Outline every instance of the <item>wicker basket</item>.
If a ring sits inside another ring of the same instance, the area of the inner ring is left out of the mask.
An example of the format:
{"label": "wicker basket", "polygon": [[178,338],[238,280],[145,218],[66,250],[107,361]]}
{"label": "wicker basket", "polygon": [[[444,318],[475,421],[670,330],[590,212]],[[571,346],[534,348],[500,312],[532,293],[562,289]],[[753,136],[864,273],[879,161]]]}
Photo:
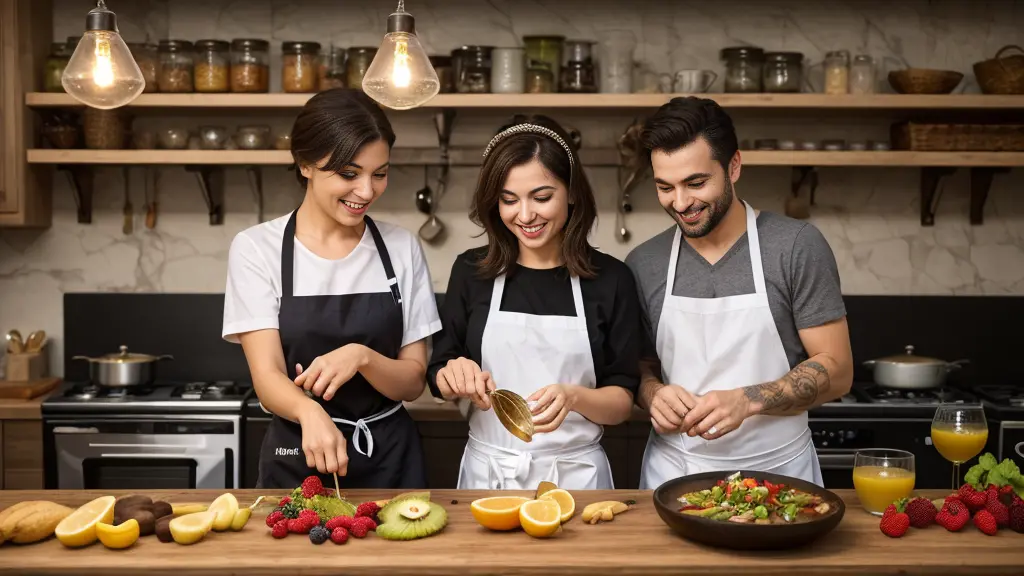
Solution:
{"label": "wicker basket", "polygon": [[888,72],[888,82],[897,92],[903,94],[949,94],[959,85],[964,76],[961,72],[954,71],[913,68]]}
{"label": "wicker basket", "polygon": [[964,124],[926,124],[909,122],[893,125],[891,129],[892,147],[897,150],[931,151],[1024,151],[1024,125]]}
{"label": "wicker basket", "polygon": [[[993,59],[978,62],[973,65],[973,69],[982,92],[986,94],[1018,95],[1024,93],[1024,49],[1015,45],[1007,45],[1000,49]],[[1002,57],[1003,52],[1013,49],[1023,53]]]}

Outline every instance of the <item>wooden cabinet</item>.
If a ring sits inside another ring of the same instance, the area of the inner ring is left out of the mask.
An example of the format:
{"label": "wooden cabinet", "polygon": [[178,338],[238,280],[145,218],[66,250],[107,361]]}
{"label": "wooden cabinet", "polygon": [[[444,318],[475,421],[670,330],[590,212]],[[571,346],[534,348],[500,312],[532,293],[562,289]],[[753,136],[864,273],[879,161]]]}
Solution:
{"label": "wooden cabinet", "polygon": [[34,147],[39,121],[35,114],[25,106],[25,94],[42,88],[43,68],[52,36],[52,0],[0,0],[0,226],[29,227],[46,227],[51,224],[52,170],[27,164],[27,150]]}
{"label": "wooden cabinet", "polygon": [[43,445],[41,420],[2,420],[0,426],[0,458],[2,465],[2,489],[7,490],[43,490]]}

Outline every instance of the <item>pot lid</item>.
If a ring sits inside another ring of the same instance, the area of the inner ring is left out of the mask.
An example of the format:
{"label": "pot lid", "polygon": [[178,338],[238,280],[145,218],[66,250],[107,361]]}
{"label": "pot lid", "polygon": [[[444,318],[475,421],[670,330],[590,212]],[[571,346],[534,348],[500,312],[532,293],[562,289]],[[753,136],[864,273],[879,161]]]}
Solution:
{"label": "pot lid", "polygon": [[111,353],[99,357],[91,358],[87,358],[91,361],[106,363],[125,364],[130,363],[153,362],[161,359],[160,357],[147,354],[135,353],[129,353],[126,345],[119,346],[119,352]]}
{"label": "pot lid", "polygon": [[894,355],[878,359],[877,362],[890,362],[904,364],[948,364],[948,362],[934,358],[921,356],[913,354],[915,349],[913,345],[906,345],[904,354]]}

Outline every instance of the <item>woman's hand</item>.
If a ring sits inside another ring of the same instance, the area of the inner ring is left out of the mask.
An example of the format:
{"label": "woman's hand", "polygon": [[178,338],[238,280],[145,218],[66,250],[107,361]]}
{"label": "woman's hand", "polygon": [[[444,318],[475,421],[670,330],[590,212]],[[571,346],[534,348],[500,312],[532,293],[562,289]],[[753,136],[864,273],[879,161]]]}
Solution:
{"label": "woman's hand", "polygon": [[478,409],[483,410],[491,409],[489,392],[495,390],[495,384],[489,372],[484,371],[473,361],[462,356],[448,361],[446,365],[437,372],[436,384],[444,399],[449,400],[457,398],[469,398]]}
{"label": "woman's hand", "polygon": [[547,433],[558,429],[570,411],[572,411],[576,403],[576,392],[579,386],[568,384],[552,384],[534,392],[527,400],[537,402],[531,410],[536,433]]}
{"label": "woman's hand", "polygon": [[302,449],[305,455],[307,466],[311,468],[315,468],[321,473],[336,473],[343,476],[347,474],[348,457],[346,440],[342,433],[324,409],[314,401],[308,401],[308,405],[299,413],[299,422],[302,433]]}
{"label": "woman's hand", "polygon": [[300,386],[327,401],[331,400],[339,388],[353,377],[359,370],[367,365],[368,357],[365,347],[359,344],[348,344],[322,356],[316,357],[304,372],[301,365],[297,365],[297,376],[294,381],[296,385]]}

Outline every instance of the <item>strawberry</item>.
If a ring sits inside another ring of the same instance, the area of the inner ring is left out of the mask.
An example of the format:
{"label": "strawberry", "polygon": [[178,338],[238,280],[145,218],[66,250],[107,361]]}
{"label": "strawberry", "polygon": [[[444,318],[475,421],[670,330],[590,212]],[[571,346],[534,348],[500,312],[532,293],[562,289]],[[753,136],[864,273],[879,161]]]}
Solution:
{"label": "strawberry", "polygon": [[1006,505],[1001,502],[998,495],[998,490],[991,488],[986,492],[987,496],[987,500],[985,506],[985,511],[989,512],[993,517],[998,527],[1006,527],[1009,523],[1009,511]]}
{"label": "strawberry", "polygon": [[961,530],[967,524],[970,519],[970,513],[964,503],[956,499],[948,499],[934,520],[949,531],[954,532]]}
{"label": "strawberry", "polygon": [[339,527],[348,528],[352,526],[351,522],[352,518],[347,516],[339,516],[331,519],[325,524],[325,528],[326,528],[333,533],[334,529]]}
{"label": "strawberry", "polygon": [[330,539],[336,544],[344,544],[347,540],[349,536],[348,532],[345,528],[341,527],[337,527],[331,532]]}
{"label": "strawberry", "polygon": [[880,524],[880,530],[886,535],[890,537],[897,538],[902,537],[908,530],[911,522],[908,514],[904,510],[906,503],[906,499],[901,499],[888,506],[884,512]]}
{"label": "strawberry", "polygon": [[289,530],[287,524],[289,520],[282,519],[275,523],[272,529],[272,536],[277,539],[284,538],[289,534]]}
{"label": "strawberry", "polygon": [[322,482],[318,476],[309,476],[302,482],[301,487],[302,494],[304,498],[311,498],[317,495],[320,495],[323,489],[323,485]]}
{"label": "strawberry", "polygon": [[357,517],[368,517],[374,519],[376,522],[377,514],[381,508],[376,502],[370,501],[359,504],[354,515]]}
{"label": "strawberry", "polygon": [[974,515],[973,521],[980,531],[988,535],[994,535],[997,533],[998,529],[996,518],[987,510],[981,510]]}
{"label": "strawberry", "polygon": [[292,500],[289,496],[285,496],[278,502],[278,507],[282,507],[291,502]]}
{"label": "strawberry", "polygon": [[987,500],[987,493],[976,491],[972,485],[968,484],[965,484],[960,488],[959,493],[960,499],[966,504],[970,512],[975,512],[984,508]]}
{"label": "strawberry", "polygon": [[311,530],[312,526],[306,519],[298,518],[287,520],[287,528],[290,533],[306,534]]}
{"label": "strawberry", "polygon": [[1019,533],[1024,533],[1024,502],[1019,499],[1009,508],[1009,520],[1008,524],[1011,529]]}
{"label": "strawberry", "polygon": [[283,513],[280,511],[275,511],[268,515],[266,519],[266,523],[268,527],[272,528],[281,520],[285,518]]}
{"label": "strawberry", "polygon": [[369,531],[375,531],[377,527],[377,523],[373,519],[369,517],[356,517],[352,523],[353,527],[360,525],[364,526]]}
{"label": "strawberry", "polygon": [[933,523],[938,512],[935,506],[930,500],[918,497],[909,501],[906,506],[906,512],[910,519],[911,526],[918,528],[925,528]]}

